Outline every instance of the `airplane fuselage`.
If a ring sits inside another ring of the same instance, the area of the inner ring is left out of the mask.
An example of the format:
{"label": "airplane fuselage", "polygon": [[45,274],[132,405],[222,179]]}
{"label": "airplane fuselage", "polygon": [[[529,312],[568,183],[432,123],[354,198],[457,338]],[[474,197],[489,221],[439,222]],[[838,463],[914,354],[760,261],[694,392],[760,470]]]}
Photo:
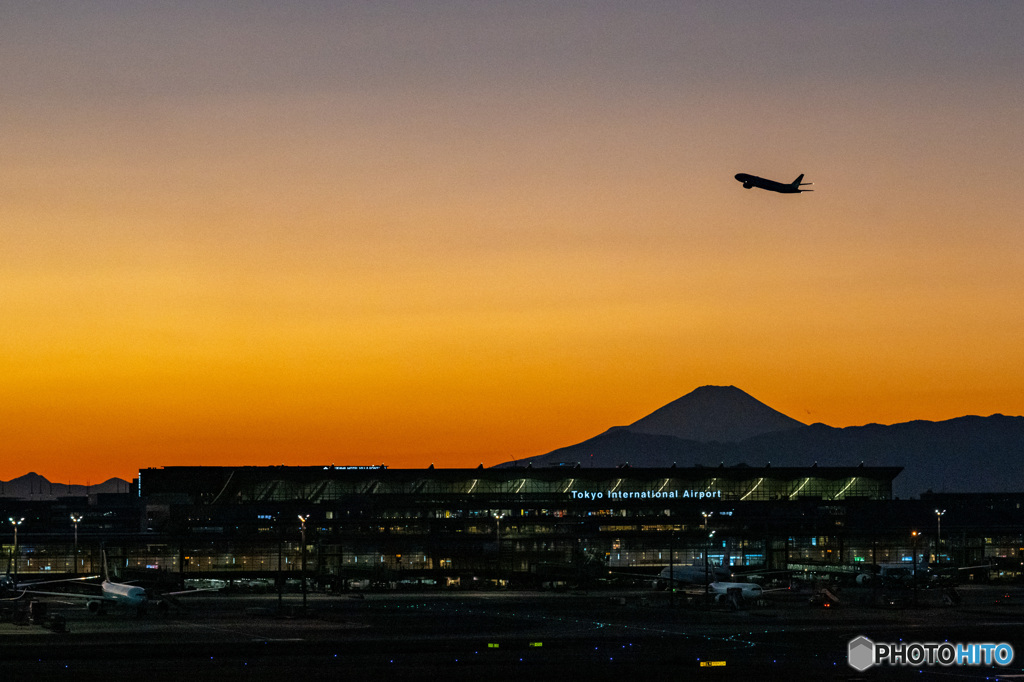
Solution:
{"label": "airplane fuselage", "polygon": [[720,582],[716,581],[708,585],[707,592],[718,597],[727,595],[730,589],[739,589],[741,596],[745,599],[759,599],[763,594],[763,589],[760,585],[752,583]]}
{"label": "airplane fuselage", "polygon": [[108,601],[112,601],[119,604],[131,606],[140,606],[146,603],[147,599],[147,595],[146,591],[143,587],[111,582],[106,580],[101,584],[103,598]]}
{"label": "airplane fuselage", "polygon": [[800,183],[803,177],[802,173],[793,183],[782,183],[757,176],[744,173],[739,173],[734,176],[736,180],[742,183],[744,188],[750,189],[755,187],[770,191],[781,193],[800,193],[814,190],[801,189],[801,184],[812,184],[810,183]]}

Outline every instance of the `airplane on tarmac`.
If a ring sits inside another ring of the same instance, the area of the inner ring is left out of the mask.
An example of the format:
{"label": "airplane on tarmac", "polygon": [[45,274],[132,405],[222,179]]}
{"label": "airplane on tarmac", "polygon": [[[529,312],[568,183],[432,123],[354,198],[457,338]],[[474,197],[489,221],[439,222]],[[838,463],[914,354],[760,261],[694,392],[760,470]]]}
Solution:
{"label": "airplane on tarmac", "polygon": [[[88,610],[93,613],[103,613],[107,605],[134,607],[141,615],[149,605],[154,605],[164,612],[169,606],[167,598],[207,590],[187,590],[160,594],[160,599],[151,599],[146,589],[140,586],[110,581],[106,555],[103,551],[103,563],[104,579],[100,585],[100,594],[87,594],[67,592],[45,592],[29,589],[24,590],[27,595],[58,597],[65,599],[86,599]],[[98,576],[86,577],[53,582],[69,582],[93,579]]]}
{"label": "airplane on tarmac", "polygon": [[754,600],[759,599],[764,595],[764,590],[760,585],[753,583],[721,582],[716,581],[711,583],[707,587],[707,592],[717,601],[723,601],[729,598],[732,590],[738,590],[741,598],[745,600]]}
{"label": "airplane on tarmac", "polygon": [[780,193],[797,193],[813,191],[808,189],[801,189],[801,186],[813,184],[801,182],[805,174],[800,174],[793,182],[788,184],[775,181],[744,173],[739,173],[734,176],[737,181],[741,182],[744,188],[749,189],[755,187]]}
{"label": "airplane on tarmac", "polygon": [[711,581],[728,580],[733,577],[732,572],[720,565],[712,564],[706,566],[701,563],[696,563],[689,565],[675,565],[665,567],[657,577],[657,583],[671,583],[687,585],[706,585]]}
{"label": "airplane on tarmac", "polygon": [[737,594],[742,600],[753,600],[760,599],[763,595],[765,590],[759,584],[748,582],[732,582],[733,574],[728,568],[715,564],[706,567],[700,564],[665,567],[657,577],[655,585],[663,583],[699,587],[704,587],[707,593],[717,602],[722,602]]}

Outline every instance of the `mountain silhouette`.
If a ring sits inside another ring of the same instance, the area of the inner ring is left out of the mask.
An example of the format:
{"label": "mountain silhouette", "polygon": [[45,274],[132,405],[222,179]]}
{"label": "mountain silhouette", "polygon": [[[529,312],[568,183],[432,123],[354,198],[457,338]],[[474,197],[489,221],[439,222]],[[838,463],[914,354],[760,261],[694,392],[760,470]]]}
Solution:
{"label": "mountain silhouette", "polygon": [[842,428],[816,424],[795,431],[762,435],[737,444],[728,459],[753,465],[808,466],[816,461],[821,466],[856,466],[862,462],[868,466],[900,466],[905,468],[894,483],[894,495],[901,497],[916,496],[923,492],[983,493],[1024,491],[1024,469],[1020,465],[1024,452],[1024,417],[997,414],[988,417],[967,416],[936,422],[919,420],[891,425],[874,424]]}
{"label": "mountain silhouette", "polygon": [[734,386],[702,386],[626,427],[631,432],[671,436],[701,442],[738,442],[761,434],[802,427],[804,424],[773,409]]}
{"label": "mountain silhouette", "polygon": [[613,467],[627,464],[634,467],[751,466],[809,467],[814,466],[895,466],[905,468],[894,482],[894,495],[904,499],[927,491],[961,493],[1010,492],[1024,490],[1024,417],[993,416],[967,416],[939,422],[917,421],[891,425],[872,424],[838,429],[824,424],[803,425],[762,404],[734,387],[702,387],[631,425],[612,428],[594,438],[544,454],[497,466],[548,466],[571,463],[586,467]]}
{"label": "mountain silhouette", "polygon": [[47,500],[55,500],[60,497],[83,497],[91,494],[116,493],[128,493],[132,489],[129,482],[119,478],[113,478],[96,485],[82,485],[50,482],[46,477],[33,472],[24,475],[8,481],[0,481],[0,498],[11,498],[42,501]]}

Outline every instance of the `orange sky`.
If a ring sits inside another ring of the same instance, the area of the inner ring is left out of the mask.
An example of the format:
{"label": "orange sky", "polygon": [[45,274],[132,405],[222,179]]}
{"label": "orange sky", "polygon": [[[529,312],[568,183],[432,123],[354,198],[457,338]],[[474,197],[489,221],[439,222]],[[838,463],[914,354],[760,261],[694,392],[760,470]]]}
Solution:
{"label": "orange sky", "polygon": [[[557,3],[298,3],[233,10],[201,1],[158,8],[104,1],[74,8],[43,2],[0,11],[0,91],[5,92],[0,183],[0,480],[35,471],[57,481],[96,482],[146,467],[191,464],[360,464],[473,466],[544,453],[636,419],[703,384],[735,385],[795,419],[841,426],[997,413],[1024,415],[1024,314],[1024,215],[1017,181],[1024,173],[1021,5],[935,2],[927,13],[897,4],[712,3],[590,4],[584,10]],[[815,193],[791,196],[744,189],[731,177],[737,172],[814,182]]]}

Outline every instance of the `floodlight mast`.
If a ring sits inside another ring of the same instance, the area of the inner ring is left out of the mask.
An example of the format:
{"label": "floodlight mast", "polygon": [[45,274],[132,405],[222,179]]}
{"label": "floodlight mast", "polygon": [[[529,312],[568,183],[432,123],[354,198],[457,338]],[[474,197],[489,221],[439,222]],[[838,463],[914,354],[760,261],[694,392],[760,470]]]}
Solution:
{"label": "floodlight mast", "polygon": [[74,545],[73,568],[73,574],[77,575],[78,571],[78,525],[83,517],[81,514],[71,513],[70,519],[74,526]]}
{"label": "floodlight mast", "polygon": [[917,556],[917,540],[919,534],[917,530],[912,530],[911,532],[913,543],[913,574],[912,578],[913,590],[913,603],[916,608],[918,603],[917,594],[917,585],[918,581],[917,570],[917,565],[918,561]]}
{"label": "floodlight mast", "polygon": [[24,521],[24,516],[17,519],[13,517],[9,517],[9,520],[13,527],[14,531],[13,579],[15,584],[17,583],[18,569],[18,557],[19,551],[18,532],[18,528]]}
{"label": "floodlight mast", "polygon": [[306,522],[309,517],[309,514],[303,515],[299,514],[298,518],[301,524],[301,570],[300,572],[302,584],[302,590],[303,610],[305,611],[307,604],[306,568]]}

